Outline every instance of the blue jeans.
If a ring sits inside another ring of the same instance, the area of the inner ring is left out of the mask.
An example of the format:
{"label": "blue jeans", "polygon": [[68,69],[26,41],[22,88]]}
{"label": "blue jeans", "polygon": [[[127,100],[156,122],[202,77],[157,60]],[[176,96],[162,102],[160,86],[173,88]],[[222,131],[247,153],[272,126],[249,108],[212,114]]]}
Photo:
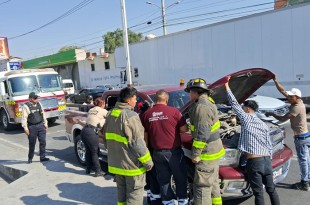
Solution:
{"label": "blue jeans", "polygon": [[302,181],[310,182],[310,157],[309,153],[310,145],[310,137],[309,137],[305,139],[299,139],[295,137],[295,145],[298,158],[299,166],[300,166],[301,178]]}

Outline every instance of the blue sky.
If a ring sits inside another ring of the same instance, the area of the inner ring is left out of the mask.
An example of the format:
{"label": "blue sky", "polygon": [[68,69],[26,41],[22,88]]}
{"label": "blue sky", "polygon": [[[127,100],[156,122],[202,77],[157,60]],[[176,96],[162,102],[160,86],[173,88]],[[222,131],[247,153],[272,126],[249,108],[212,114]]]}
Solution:
{"label": "blue sky", "polygon": [[[10,55],[28,59],[56,53],[63,46],[71,45],[84,46],[84,48],[93,52],[98,52],[99,48],[103,46],[102,35],[109,31],[112,31],[118,28],[122,28],[120,5],[120,0],[89,0],[89,4],[72,14],[52,24],[27,35],[16,38],[15,37],[35,29],[57,18],[83,1],[77,0],[0,0],[0,11],[2,18],[0,22],[0,37],[9,37],[9,43]],[[177,0],[165,0],[166,7],[173,5],[166,10],[167,28],[168,33],[171,33],[220,21],[253,13],[266,11],[272,9],[272,4],[273,0],[181,0],[180,4],[174,5]],[[162,35],[161,20],[161,11],[158,7],[146,4],[146,0],[126,0],[126,4],[128,27],[134,26],[131,30],[142,33],[144,36],[151,33],[158,36]],[[151,2],[160,6],[162,0],[151,0]],[[153,21],[149,26],[145,23],[149,21]]]}

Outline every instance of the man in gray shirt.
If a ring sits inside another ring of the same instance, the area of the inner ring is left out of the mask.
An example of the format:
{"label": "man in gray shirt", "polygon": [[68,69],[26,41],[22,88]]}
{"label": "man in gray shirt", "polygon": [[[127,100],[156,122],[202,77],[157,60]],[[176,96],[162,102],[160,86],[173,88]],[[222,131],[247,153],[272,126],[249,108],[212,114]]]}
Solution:
{"label": "man in gray shirt", "polygon": [[298,88],[294,88],[290,91],[286,91],[283,87],[277,80],[275,75],[274,81],[278,90],[286,97],[291,105],[288,113],[283,116],[279,116],[273,113],[266,113],[266,116],[272,116],[281,121],[284,121],[290,119],[292,129],[294,133],[295,145],[299,163],[301,175],[301,182],[294,184],[294,188],[305,191],[309,191],[310,175],[310,158],[309,154],[310,142],[310,132],[308,132],[307,122],[306,115],[306,109],[304,104],[301,98],[301,92]]}

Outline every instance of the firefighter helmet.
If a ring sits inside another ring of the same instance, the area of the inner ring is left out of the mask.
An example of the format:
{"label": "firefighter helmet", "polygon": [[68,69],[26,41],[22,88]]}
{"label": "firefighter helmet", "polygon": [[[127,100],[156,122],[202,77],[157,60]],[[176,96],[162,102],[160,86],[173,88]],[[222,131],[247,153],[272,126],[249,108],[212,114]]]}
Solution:
{"label": "firefighter helmet", "polygon": [[189,89],[196,88],[200,88],[204,90],[209,91],[207,84],[205,80],[200,78],[195,78],[197,79],[193,79],[189,80],[185,89],[186,92],[188,92],[191,90]]}

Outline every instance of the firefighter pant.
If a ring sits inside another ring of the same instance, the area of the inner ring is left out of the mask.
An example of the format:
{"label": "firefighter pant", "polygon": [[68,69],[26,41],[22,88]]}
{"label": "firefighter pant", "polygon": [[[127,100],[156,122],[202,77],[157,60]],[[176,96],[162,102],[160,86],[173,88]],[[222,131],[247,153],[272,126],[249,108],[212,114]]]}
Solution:
{"label": "firefighter pant", "polygon": [[194,183],[194,204],[197,205],[221,205],[222,201],[219,184],[219,160],[212,160],[208,161],[200,161],[200,162],[196,164],[195,168]]}
{"label": "firefighter pant", "polygon": [[174,200],[175,196],[171,187],[171,179],[172,175],[175,182],[176,190],[176,197],[180,204],[184,205],[188,203],[187,194],[187,174],[186,163],[183,151],[180,147],[179,149],[167,150],[155,150],[153,154],[153,160],[156,167],[157,174],[157,178],[160,186],[161,192],[161,196],[163,204],[174,204]]}
{"label": "firefighter pant", "polygon": [[145,182],[145,174],[141,174],[143,175],[134,176],[130,177],[130,176],[115,175],[115,180],[117,185],[118,205],[143,205],[143,198]]}
{"label": "firefighter pant", "polygon": [[33,159],[35,147],[37,139],[37,137],[39,141],[40,155],[40,159],[44,159],[46,155],[45,148],[46,150],[46,129],[43,123],[41,123],[34,125],[30,125],[28,126],[29,132],[28,138],[29,142],[29,148],[28,159]]}
{"label": "firefighter pant", "polygon": [[157,174],[155,166],[153,166],[152,170],[147,172],[146,175],[147,189],[148,191],[147,195],[150,205],[159,205],[163,204],[161,202],[160,187],[157,178]]}
{"label": "firefighter pant", "polygon": [[85,156],[86,163],[87,169],[91,170],[92,169],[96,172],[100,172],[101,170],[98,154],[99,146],[98,136],[95,132],[94,128],[87,126],[85,127],[84,127],[81,133],[81,138],[85,146],[86,151]]}

